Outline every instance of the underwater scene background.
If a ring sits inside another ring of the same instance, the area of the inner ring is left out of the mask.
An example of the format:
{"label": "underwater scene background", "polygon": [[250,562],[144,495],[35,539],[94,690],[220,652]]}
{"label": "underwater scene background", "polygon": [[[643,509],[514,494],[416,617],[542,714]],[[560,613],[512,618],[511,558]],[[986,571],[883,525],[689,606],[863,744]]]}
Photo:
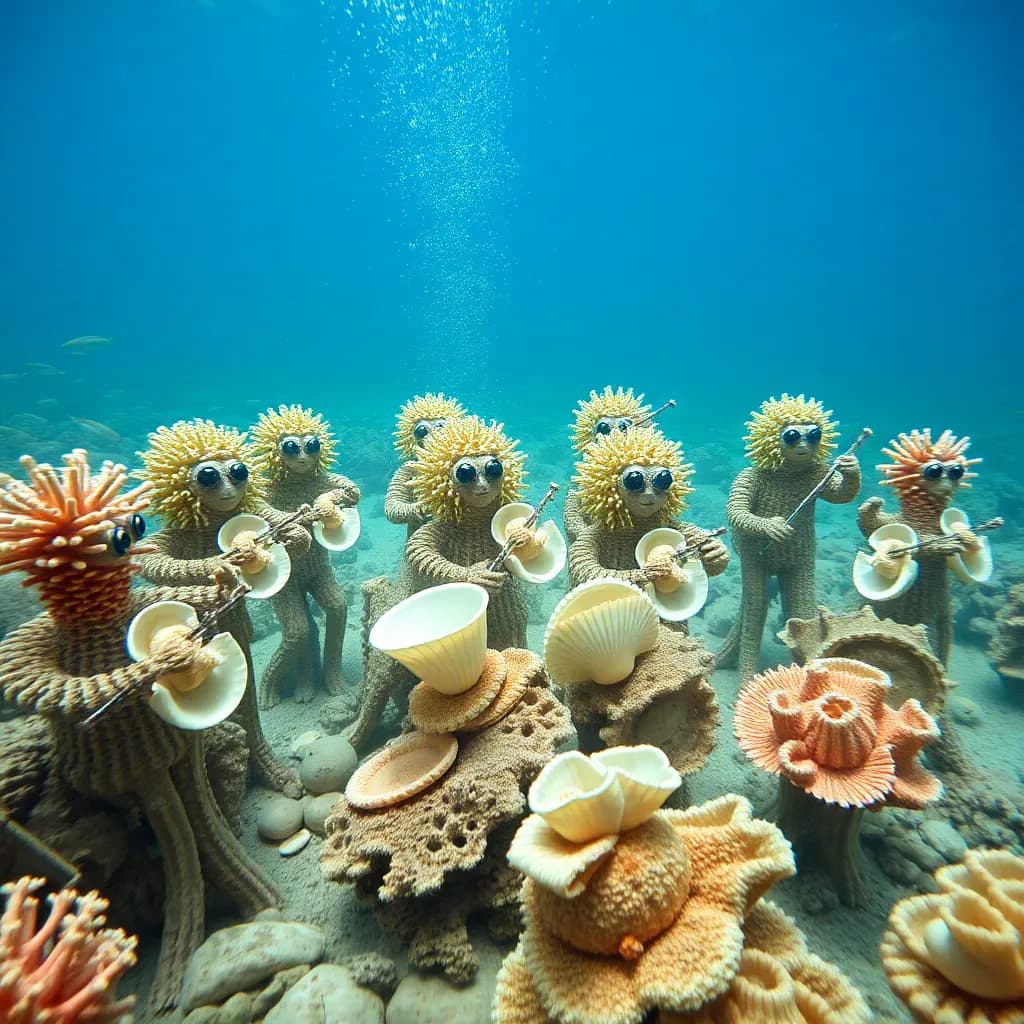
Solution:
{"label": "underwater scene background", "polygon": [[[1024,852],[1024,684],[1020,670],[1024,564],[1021,464],[1024,268],[1023,8],[1013,3],[921,2],[863,3],[577,0],[173,0],[47,5],[12,0],[4,5],[0,266],[0,471],[21,477],[20,455],[56,463],[75,447],[138,469],[149,431],[198,416],[246,431],[267,407],[298,402],[323,415],[339,439],[336,469],[361,487],[362,537],[331,562],[349,603],[343,670],[354,693],[361,679],[361,582],[399,571],[406,531],[383,518],[384,492],[399,462],[391,438],[401,404],[429,390],[457,396],[472,413],[501,422],[526,456],[527,500],[538,501],[550,480],[569,490],[575,458],[569,431],[576,402],[606,385],[631,387],[655,407],[676,400],[657,422],[695,467],[685,519],[708,530],[723,525],[731,481],[747,463],[743,440],[752,409],[781,392],[814,396],[840,421],[839,453],[867,426],[874,432],[858,452],[864,481],[854,504],[817,506],[817,603],[839,613],[861,606],[849,576],[858,549],[857,504],[883,490],[875,467],[888,440],[918,427],[970,437],[978,478],[955,501],[977,523],[1000,515],[993,579],[973,589],[954,583],[954,637],[947,714],[991,799],[965,811],[941,802],[925,812],[885,811],[861,829],[867,900],[855,909],[797,875],[772,891],[807,935],[809,948],[847,973],[881,1022],[913,1019],[888,986],[877,951],[891,906],[931,882],[931,872],[975,844]],[[256,836],[255,823],[270,791],[252,788],[241,811],[242,844],[285,894],[285,918],[323,927],[329,962],[379,952],[412,978],[407,948],[344,887],[320,875],[315,847],[288,859]],[[722,710],[716,749],[687,785],[691,804],[738,792],[770,816],[776,782],[739,751],[731,727],[737,672],[720,668],[710,679]],[[469,986],[416,989],[406,1000],[439,1006],[437,1020],[487,1021],[503,947],[475,920],[470,933],[482,966]],[[716,651],[739,613],[741,568],[735,552],[691,630]],[[159,947],[159,917],[113,903],[110,919],[142,933],[140,964],[123,981],[141,1021]],[[293,704],[286,684],[284,703],[261,713],[269,742],[283,759],[303,730],[321,728],[322,691],[311,704]],[[540,654],[550,614],[569,587],[565,574],[528,591],[528,647]],[[34,595],[0,576],[0,635],[39,611]],[[280,630],[267,604],[251,604],[257,677],[275,650]],[[775,601],[762,648],[762,666],[790,662]],[[993,658],[998,611],[1018,646]],[[233,919],[216,906],[209,928]],[[391,1006],[392,1024],[416,1019]]]}

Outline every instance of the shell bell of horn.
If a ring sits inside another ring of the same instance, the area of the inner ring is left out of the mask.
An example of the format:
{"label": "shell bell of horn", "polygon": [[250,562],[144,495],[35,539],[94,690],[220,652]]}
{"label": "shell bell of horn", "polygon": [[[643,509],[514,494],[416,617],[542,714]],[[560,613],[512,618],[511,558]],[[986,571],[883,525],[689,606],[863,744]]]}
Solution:
{"label": "shell bell of horn", "polygon": [[[567,546],[564,536],[551,519],[535,527],[540,543],[531,547],[531,550],[513,549],[504,561],[504,567],[515,577],[531,583],[546,583],[553,579],[564,569],[567,559]],[[500,507],[491,520],[491,534],[496,543],[502,547],[507,543],[509,527],[518,521],[526,520],[535,510],[526,502],[511,502]]]}
{"label": "shell bell of horn", "polygon": [[904,593],[917,581],[918,565],[909,551],[891,554],[918,544],[918,536],[913,529],[903,523],[892,523],[881,526],[870,535],[868,542],[874,554],[860,551],[856,554],[852,572],[854,586],[862,597],[870,601],[882,601],[894,599]]}
{"label": "shell bell of horn", "polygon": [[[689,558],[679,563],[680,579],[667,581],[668,585],[660,585],[652,582],[645,584],[643,589],[654,605],[660,618],[665,621],[676,622],[685,621],[699,612],[706,603],[709,593],[709,579],[702,563],[699,558]],[[666,546],[676,549],[686,541],[681,531],[665,526],[648,532],[641,537],[635,548],[635,556],[638,566],[645,567],[654,549]]]}
{"label": "shell bell of horn", "polygon": [[[285,547],[277,542],[272,542],[264,550],[268,557],[265,564],[255,567],[243,564],[239,567],[245,580],[251,587],[248,597],[264,600],[276,595],[287,584],[291,571],[291,560]],[[262,517],[242,512],[224,523],[218,532],[217,543],[222,552],[230,552],[241,534],[259,535],[270,527]]]}
{"label": "shell bell of horn", "polygon": [[[972,545],[959,553],[947,557],[947,565],[956,577],[962,582],[970,585],[989,581],[994,571],[994,563],[989,539],[981,534],[972,534]],[[940,518],[940,525],[943,533],[947,535],[962,534],[964,530],[970,532],[971,526],[969,518],[962,510],[951,507],[944,510]]]}

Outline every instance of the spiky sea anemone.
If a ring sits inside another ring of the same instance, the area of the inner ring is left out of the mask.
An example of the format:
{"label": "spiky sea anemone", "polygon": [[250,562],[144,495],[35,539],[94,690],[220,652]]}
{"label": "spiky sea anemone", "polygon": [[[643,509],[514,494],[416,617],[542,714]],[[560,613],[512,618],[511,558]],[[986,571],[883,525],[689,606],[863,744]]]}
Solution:
{"label": "spiky sea anemone", "polygon": [[832,420],[832,410],[825,410],[819,401],[799,395],[794,397],[784,393],[780,399],[772,397],[762,403],[760,410],[752,413],[752,419],[746,425],[749,431],[744,439],[747,443],[746,455],[755,466],[766,469],[778,469],[784,462],[781,438],[781,432],[785,427],[797,424],[817,425],[822,432],[815,456],[817,463],[826,464],[835,448],[838,435],[838,423]]}
{"label": "spiky sea anemone", "polygon": [[292,435],[302,438],[313,434],[321,443],[317,472],[325,472],[332,464],[337,454],[337,443],[328,423],[318,414],[299,405],[286,406],[281,404],[276,411],[271,408],[260,414],[257,423],[250,431],[253,446],[259,458],[264,462],[268,478],[276,482],[284,477],[286,468],[280,448],[281,437]]}
{"label": "spiky sea anemone", "polygon": [[970,445],[970,437],[958,438],[949,430],[945,430],[936,441],[932,441],[930,427],[901,434],[881,451],[893,461],[880,464],[876,467],[883,475],[882,484],[896,489],[902,508],[935,510],[937,502],[922,485],[921,469],[930,462],[957,463],[965,470],[959,486],[970,488],[969,480],[976,477],[977,473],[970,471],[970,467],[981,462],[981,458],[967,459],[964,453]]}
{"label": "spiky sea anemone", "polygon": [[651,412],[651,407],[643,402],[644,394],[634,395],[632,388],[624,389],[620,387],[614,390],[610,386],[606,386],[601,393],[591,390],[588,400],[578,400],[577,407],[573,413],[575,422],[571,425],[573,443],[577,452],[583,453],[594,440],[594,429],[599,420],[605,417],[626,417],[635,421],[643,418]]}
{"label": "spiky sea anemone", "polygon": [[394,447],[404,460],[412,459],[419,447],[414,432],[418,420],[431,420],[444,419],[450,422],[465,417],[468,413],[458,400],[446,397],[443,393],[428,393],[415,397],[403,405],[397,417],[394,435]]}

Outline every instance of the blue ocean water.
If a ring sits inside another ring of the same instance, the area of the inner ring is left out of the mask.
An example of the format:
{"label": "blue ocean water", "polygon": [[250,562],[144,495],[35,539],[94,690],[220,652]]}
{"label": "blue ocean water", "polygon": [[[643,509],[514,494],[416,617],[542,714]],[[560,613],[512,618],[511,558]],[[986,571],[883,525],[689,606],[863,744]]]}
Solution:
{"label": "blue ocean water", "polygon": [[[872,468],[886,440],[918,426],[970,435],[984,465],[966,505],[975,517],[1003,514],[1006,580],[1019,579],[1021,378],[1024,367],[1024,70],[1024,9],[1018,3],[683,0],[320,0],[109,0],[51,5],[9,0],[1,10],[0,310],[0,471],[14,472],[21,453],[53,460],[76,445],[130,463],[156,426],[199,415],[245,429],[267,405],[298,401],[324,413],[342,439],[341,468],[362,484],[374,515],[393,465],[389,438],[400,403],[428,389],[455,393],[474,411],[503,421],[531,458],[533,494],[572,473],[567,426],[576,400],[609,383],[679,403],[661,422],[696,464],[693,516],[709,527],[721,523],[729,479],[742,464],[744,420],[770,394],[806,392],[836,411],[846,445],[865,424],[876,432],[862,452],[866,494],[879,492]],[[827,556],[845,567],[854,549],[853,511],[823,509]],[[111,339],[95,346],[62,347],[86,334]]]}

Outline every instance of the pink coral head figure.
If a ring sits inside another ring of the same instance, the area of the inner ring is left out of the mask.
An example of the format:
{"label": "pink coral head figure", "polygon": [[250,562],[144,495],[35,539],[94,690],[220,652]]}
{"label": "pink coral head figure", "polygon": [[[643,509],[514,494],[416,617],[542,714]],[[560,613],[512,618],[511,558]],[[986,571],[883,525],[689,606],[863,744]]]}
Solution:
{"label": "pink coral head figure", "polygon": [[882,452],[893,460],[877,467],[883,475],[882,484],[896,489],[902,507],[910,511],[939,512],[948,505],[958,488],[971,486],[969,481],[977,476],[970,468],[981,462],[981,458],[967,459],[964,454],[971,442],[967,436],[959,439],[950,431],[946,429],[934,443],[928,427],[922,431],[914,430],[909,434],[902,433]]}
{"label": "pink coral head figure", "polygon": [[127,609],[130,578],[135,569],[130,556],[152,550],[138,544],[146,528],[141,512],[147,507],[150,485],[145,483],[121,494],[127,478],[125,466],[105,461],[97,474],[91,472],[86,451],[78,449],[65,456],[60,470],[25,455],[20,461],[28,476],[28,483],[0,473],[0,573],[25,572],[25,585],[39,587],[41,598],[55,620],[69,624],[103,623]]}

